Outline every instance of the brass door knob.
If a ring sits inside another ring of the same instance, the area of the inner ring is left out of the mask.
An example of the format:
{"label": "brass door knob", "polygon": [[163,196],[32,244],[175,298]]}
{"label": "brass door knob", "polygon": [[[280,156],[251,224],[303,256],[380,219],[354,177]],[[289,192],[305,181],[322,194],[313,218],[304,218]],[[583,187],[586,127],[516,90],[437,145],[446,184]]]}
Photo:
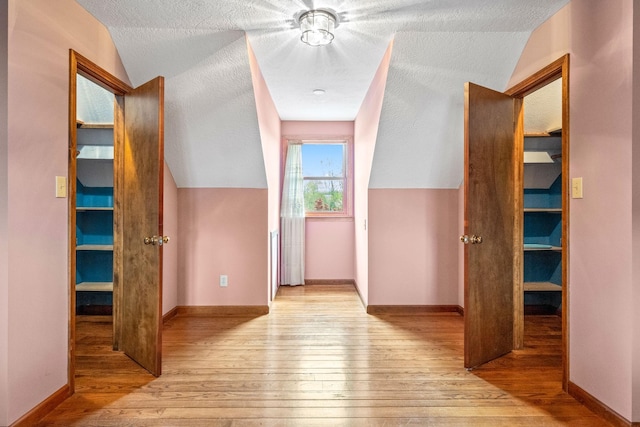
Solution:
{"label": "brass door knob", "polygon": [[481,236],[474,235],[468,236],[470,235],[461,235],[460,238],[461,242],[465,244],[470,244],[468,243],[474,244],[478,244],[482,243],[483,239]]}
{"label": "brass door knob", "polygon": [[169,243],[170,239],[168,236],[158,236],[154,235],[154,236],[144,238],[144,244],[147,245],[156,245],[161,246],[164,244]]}

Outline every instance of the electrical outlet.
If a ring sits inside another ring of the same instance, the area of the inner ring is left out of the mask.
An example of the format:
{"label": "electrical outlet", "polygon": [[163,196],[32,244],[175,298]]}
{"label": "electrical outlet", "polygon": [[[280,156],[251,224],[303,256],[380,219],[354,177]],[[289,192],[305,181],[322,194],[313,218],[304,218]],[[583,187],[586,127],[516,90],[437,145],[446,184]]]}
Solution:
{"label": "electrical outlet", "polygon": [[228,276],[226,275],[220,275],[219,282],[220,287],[227,287],[228,285]]}

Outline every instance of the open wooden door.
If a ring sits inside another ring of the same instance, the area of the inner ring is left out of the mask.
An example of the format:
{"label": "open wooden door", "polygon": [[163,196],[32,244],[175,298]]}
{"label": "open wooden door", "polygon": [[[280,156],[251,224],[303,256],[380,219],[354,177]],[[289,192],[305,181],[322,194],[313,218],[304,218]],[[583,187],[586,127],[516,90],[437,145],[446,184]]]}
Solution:
{"label": "open wooden door", "polygon": [[520,114],[522,102],[507,95],[469,83],[465,87],[465,165],[464,234],[461,238],[464,244],[464,295],[465,339],[464,352],[466,368],[474,368],[509,352],[513,349],[514,311],[514,289],[520,267],[521,239],[518,232],[518,207],[521,198],[518,185],[520,166],[517,149],[516,124]]}
{"label": "open wooden door", "polygon": [[124,131],[122,196],[122,255],[121,310],[120,349],[155,376],[161,375],[162,291],[162,245],[168,241],[163,235],[163,196],[164,146],[163,142],[164,132],[164,81],[162,77],[157,78],[131,91],[124,96]]}

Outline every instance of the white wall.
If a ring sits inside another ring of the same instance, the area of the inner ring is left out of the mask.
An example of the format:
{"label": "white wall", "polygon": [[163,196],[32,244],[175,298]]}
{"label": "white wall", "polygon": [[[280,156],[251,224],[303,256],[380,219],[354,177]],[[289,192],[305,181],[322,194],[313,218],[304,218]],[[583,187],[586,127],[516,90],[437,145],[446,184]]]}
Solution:
{"label": "white wall", "polygon": [[[0,251],[0,276],[0,311],[3,317],[0,347],[8,355],[0,357],[0,381],[5,381],[7,394],[0,416],[6,411],[6,424],[10,424],[67,384],[69,292],[68,257],[68,198],[54,198],[54,176],[68,176],[68,109],[69,49],[73,48],[124,81],[128,79],[108,32],[73,0],[9,0],[8,37],[8,147],[6,156],[1,156],[0,172],[6,169],[9,178],[7,187],[0,181],[0,199],[7,202],[8,212],[5,216],[0,209],[0,233],[4,233],[6,217],[7,254]],[[0,382],[0,400],[3,387]]]}

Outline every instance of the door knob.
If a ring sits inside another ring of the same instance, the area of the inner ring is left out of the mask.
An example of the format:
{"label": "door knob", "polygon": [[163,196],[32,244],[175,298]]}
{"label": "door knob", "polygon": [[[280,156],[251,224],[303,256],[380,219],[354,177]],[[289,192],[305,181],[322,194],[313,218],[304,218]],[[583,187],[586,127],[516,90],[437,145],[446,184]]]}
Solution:
{"label": "door knob", "polygon": [[147,245],[156,245],[161,246],[164,244],[169,243],[170,239],[168,236],[157,236],[153,236],[144,238],[144,244]]}
{"label": "door knob", "polygon": [[470,235],[461,235],[460,238],[461,242],[465,244],[470,244],[468,243],[474,244],[478,244],[482,243],[483,239],[481,236],[474,235],[468,236]]}

